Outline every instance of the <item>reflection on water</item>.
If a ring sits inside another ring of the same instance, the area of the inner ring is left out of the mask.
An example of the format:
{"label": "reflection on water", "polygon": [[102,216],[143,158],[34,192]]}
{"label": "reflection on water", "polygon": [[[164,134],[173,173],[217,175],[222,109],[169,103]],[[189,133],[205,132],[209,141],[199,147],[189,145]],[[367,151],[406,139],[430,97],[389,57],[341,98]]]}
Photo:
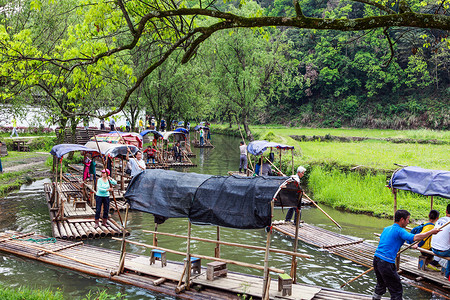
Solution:
{"label": "reflection on water", "polygon": [[[30,287],[61,289],[68,299],[79,298],[91,291],[107,290],[112,294],[119,292],[128,295],[126,299],[174,299],[174,298],[130,286],[123,285],[34,261],[0,253],[0,284],[16,287],[25,284]],[[50,221],[43,191],[43,183],[50,180],[42,180],[29,185],[24,185],[21,190],[4,198],[0,198],[0,230],[34,231],[46,235],[51,235]],[[366,270],[364,267],[299,241],[299,252],[311,255],[312,259],[299,259],[298,268],[298,282],[335,288]],[[360,237],[376,244],[374,232],[381,232],[382,228],[391,224],[390,220],[373,218],[368,216],[350,214],[323,207],[344,228],[340,230],[319,211],[313,208],[304,208],[301,218],[308,223],[343,234]],[[239,165],[238,138],[213,135],[213,143],[217,148],[192,149],[198,156],[192,160],[199,167],[186,169],[182,171],[226,176],[228,170],[237,170]],[[141,231],[154,229],[153,216],[139,212],[130,212],[128,227],[131,231],[130,240],[152,244],[152,235]],[[220,228],[221,240],[265,247],[266,237],[264,230],[240,230]],[[221,257],[255,264],[264,265],[264,252],[221,245]],[[372,294],[375,283],[374,272],[352,283],[346,290],[367,294]],[[187,219],[170,219],[158,226],[158,230],[187,236]],[[184,252],[186,248],[186,239],[158,236],[158,242],[160,246]],[[213,256],[215,244],[196,241],[191,241],[191,253]],[[192,225],[192,236],[212,239],[216,239],[216,227]],[[276,232],[271,240],[271,247],[290,250],[293,246],[293,240]],[[404,283],[404,299],[432,299],[431,295]],[[280,254],[270,254],[271,266],[286,270],[290,270],[291,258]],[[86,240],[88,244],[120,250],[119,242],[108,239]],[[149,255],[150,250],[134,245],[127,245],[127,252]],[[262,275],[262,271],[229,265],[230,270],[258,275]],[[287,210],[275,209],[274,220],[283,219]],[[182,262],[183,257],[168,253],[168,259]]]}

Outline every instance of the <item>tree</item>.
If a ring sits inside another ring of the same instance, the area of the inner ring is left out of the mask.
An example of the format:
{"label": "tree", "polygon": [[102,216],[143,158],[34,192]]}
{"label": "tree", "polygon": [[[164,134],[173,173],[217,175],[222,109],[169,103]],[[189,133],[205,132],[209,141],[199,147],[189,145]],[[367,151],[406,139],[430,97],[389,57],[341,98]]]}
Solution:
{"label": "tree", "polygon": [[235,29],[217,34],[215,39],[208,42],[204,46],[209,49],[210,64],[209,70],[214,86],[217,110],[226,115],[229,114],[234,115],[239,124],[242,124],[245,132],[250,141],[254,140],[253,136],[249,128],[250,119],[256,119],[259,113],[266,103],[266,92],[269,88],[273,76],[281,58],[277,52],[277,45],[272,47],[272,43],[268,40],[265,31],[255,33],[248,29]]}
{"label": "tree", "polygon": [[[65,14],[75,16],[72,24],[63,26],[59,36],[55,34],[55,38],[46,50],[42,50],[36,37],[38,33],[31,25],[13,34],[5,22],[0,32],[0,56],[2,61],[1,74],[7,81],[18,83],[22,86],[37,86],[39,82],[45,82],[45,86],[67,81],[73,84],[73,89],[67,92],[68,99],[86,99],[92,86],[101,87],[104,83],[104,72],[112,68],[117,72],[126,73],[132,80],[133,74],[129,65],[116,64],[115,57],[129,54],[131,49],[146,43],[156,44],[162,49],[161,54],[150,59],[145,65],[142,72],[135,75],[136,79],[121,98],[120,104],[101,117],[106,117],[121,111],[130,98],[147,76],[162,65],[164,61],[180,48],[184,51],[182,62],[186,63],[194,56],[199,46],[217,32],[228,29],[276,26],[323,30],[358,31],[379,28],[401,27],[428,28],[448,31],[450,27],[450,17],[445,12],[449,5],[448,0],[426,3],[426,1],[408,3],[403,0],[399,0],[393,7],[389,1],[356,0],[352,2],[371,8],[371,14],[353,18],[347,16],[336,18],[334,14],[325,14],[321,16],[308,16],[304,14],[300,2],[296,0],[285,10],[286,16],[267,16],[261,11],[246,15],[241,11],[231,12],[221,3],[223,0],[173,2],[168,0],[148,1],[137,0],[95,1],[88,0],[81,4],[75,1],[64,2]],[[31,1],[34,10],[26,10],[33,20],[39,20],[41,9],[47,5],[52,6],[53,1]],[[10,1],[3,7],[13,7],[6,19],[17,12],[15,1]],[[3,90],[3,99],[7,99],[16,93],[9,88]],[[70,111],[59,105],[65,115],[82,114],[79,110]],[[57,86],[57,93],[64,93],[67,88]],[[89,82],[85,76],[86,72],[92,75]],[[57,102],[58,97],[51,97]]]}

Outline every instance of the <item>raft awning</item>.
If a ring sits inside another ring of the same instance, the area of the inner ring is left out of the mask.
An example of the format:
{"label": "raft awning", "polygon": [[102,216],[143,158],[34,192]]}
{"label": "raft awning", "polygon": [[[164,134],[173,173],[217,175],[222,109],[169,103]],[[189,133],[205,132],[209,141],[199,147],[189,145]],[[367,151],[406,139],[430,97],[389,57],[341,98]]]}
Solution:
{"label": "raft awning", "polygon": [[263,228],[271,225],[271,201],[277,193],[275,205],[292,206],[298,205],[299,198],[298,185],[294,189],[291,183],[287,189],[279,189],[287,181],[291,181],[290,177],[265,177],[219,176],[191,173],[185,173],[156,169],[147,169],[132,179],[124,196],[130,204],[131,209],[137,210],[168,218],[189,218],[192,223],[203,225],[212,225],[242,229],[252,229]]}
{"label": "raft awning", "polygon": [[145,130],[139,133],[142,136],[144,136],[150,133],[152,133],[154,136],[159,137],[163,137],[163,134],[158,131],[154,130]]}
{"label": "raft awning", "polygon": [[180,132],[181,132],[185,134],[189,134],[189,131],[187,129],[183,128],[181,128],[181,127],[176,129],[173,131]]}
{"label": "raft awning", "polygon": [[164,140],[168,140],[170,136],[174,135],[174,136],[178,135],[178,136],[182,137],[183,140],[185,140],[185,136],[186,136],[183,132],[175,131],[167,131],[169,132],[164,132],[163,134],[163,138]]}
{"label": "raft awning", "polygon": [[201,129],[208,130],[209,130],[209,127],[207,127],[202,125],[199,125],[195,126],[194,130],[197,131]]}
{"label": "raft awning", "polygon": [[121,144],[125,143],[129,145],[133,145],[137,147],[142,148],[143,142],[142,137],[140,134],[132,132],[128,132],[110,131],[112,132],[99,134],[94,137],[93,137],[89,140],[95,142],[95,138],[99,142],[106,142],[114,144]]}
{"label": "raft awning", "polygon": [[94,154],[98,155],[98,151],[95,150],[82,145],[76,144],[58,144],[60,145],[56,145],[51,149],[50,154],[59,158],[63,157],[66,154],[70,152],[77,151],[81,151],[90,152]]}
{"label": "raft awning", "polygon": [[270,142],[263,140],[259,141],[256,141],[250,142],[248,146],[247,147],[248,152],[253,155],[262,155],[267,149],[268,148],[274,148],[286,150],[287,149],[294,149],[294,146],[285,145],[273,142]]}
{"label": "raft awning", "polygon": [[139,150],[136,146],[132,145],[117,144],[113,144],[106,142],[98,142],[98,146],[97,148],[97,143],[94,141],[90,141],[85,144],[86,148],[93,149],[97,151],[99,147],[101,152],[101,153],[106,156],[115,157],[122,156],[122,157],[126,156],[128,149],[130,149],[132,155],[135,155],[138,150]]}
{"label": "raft awning", "polygon": [[389,186],[392,188],[410,191],[426,196],[439,196],[445,198],[450,199],[450,171],[436,170],[425,169],[418,167],[412,166],[403,168],[395,172],[389,182]]}

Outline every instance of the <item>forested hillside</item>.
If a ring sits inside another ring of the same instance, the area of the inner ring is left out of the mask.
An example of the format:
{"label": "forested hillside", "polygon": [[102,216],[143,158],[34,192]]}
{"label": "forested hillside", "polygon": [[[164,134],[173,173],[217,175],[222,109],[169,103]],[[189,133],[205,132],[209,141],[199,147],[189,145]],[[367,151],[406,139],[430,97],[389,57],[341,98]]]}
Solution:
{"label": "forested hillside", "polygon": [[[281,92],[272,97],[267,108],[268,117],[259,120],[265,122],[330,127],[339,127],[343,126],[398,129],[423,127],[437,129],[450,129],[450,56],[449,45],[443,38],[448,36],[448,31],[417,29],[410,28],[382,30],[378,29],[360,32],[320,31],[288,28],[271,36],[276,40],[281,41],[290,47],[283,53],[291,65],[296,66],[290,87],[287,92]],[[362,4],[348,1],[311,1],[305,0],[302,4],[304,14],[310,16],[332,16],[336,18],[361,18],[368,12]],[[270,15],[294,15],[289,0],[264,1],[258,1]],[[392,43],[393,52],[391,53],[389,43]]]}

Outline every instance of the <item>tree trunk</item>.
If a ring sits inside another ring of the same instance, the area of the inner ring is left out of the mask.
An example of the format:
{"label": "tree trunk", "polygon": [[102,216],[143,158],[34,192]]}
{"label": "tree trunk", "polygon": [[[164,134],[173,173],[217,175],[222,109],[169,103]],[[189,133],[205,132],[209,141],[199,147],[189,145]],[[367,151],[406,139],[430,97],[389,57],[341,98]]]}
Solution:
{"label": "tree trunk", "polygon": [[249,126],[246,118],[244,118],[242,122],[244,129],[248,139],[250,142],[254,141],[254,137],[253,136],[250,129],[249,130]]}
{"label": "tree trunk", "polygon": [[[76,144],[77,144],[76,140],[76,136],[77,122],[75,117],[73,117],[70,119],[71,123],[71,134],[72,138],[71,143]],[[74,153],[72,150],[68,155],[68,159],[71,160],[73,158],[74,154]]]}
{"label": "tree trunk", "polygon": [[68,120],[67,118],[61,118],[59,122],[59,128],[60,126],[59,133],[57,136],[57,144],[61,144],[64,143],[66,128],[66,127]]}

